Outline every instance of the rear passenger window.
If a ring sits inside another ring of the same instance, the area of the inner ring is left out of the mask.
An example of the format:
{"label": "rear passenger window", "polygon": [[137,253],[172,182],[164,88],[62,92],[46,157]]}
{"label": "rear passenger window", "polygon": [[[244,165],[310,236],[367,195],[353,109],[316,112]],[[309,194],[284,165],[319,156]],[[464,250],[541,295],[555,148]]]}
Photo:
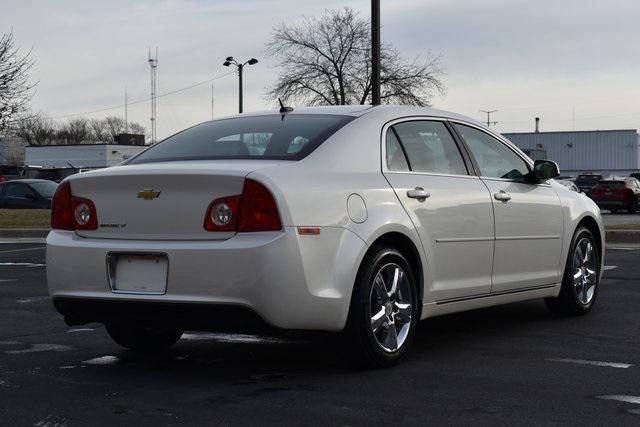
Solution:
{"label": "rear passenger window", "polygon": [[453,138],[444,124],[436,121],[409,121],[397,124],[393,126],[408,158],[410,169],[415,172],[464,175],[468,174],[463,158]]}
{"label": "rear passenger window", "polygon": [[409,171],[410,169],[403,151],[397,138],[393,130],[390,127],[387,132],[386,141],[386,154],[387,168],[391,171]]}

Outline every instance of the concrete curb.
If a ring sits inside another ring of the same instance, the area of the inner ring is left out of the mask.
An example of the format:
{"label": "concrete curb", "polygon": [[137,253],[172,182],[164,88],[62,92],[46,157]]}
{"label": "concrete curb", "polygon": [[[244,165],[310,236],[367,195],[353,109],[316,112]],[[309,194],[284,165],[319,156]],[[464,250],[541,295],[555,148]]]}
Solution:
{"label": "concrete curb", "polygon": [[606,230],[606,244],[618,244],[623,243],[640,244],[640,230]]}
{"label": "concrete curb", "polygon": [[0,238],[6,239],[7,238],[45,238],[50,230],[48,229],[0,229]]}
{"label": "concrete curb", "polygon": [[[606,243],[617,244],[623,243],[640,244],[640,230],[606,230]],[[0,238],[6,239],[9,238],[45,238],[50,230],[48,229],[0,229]]]}

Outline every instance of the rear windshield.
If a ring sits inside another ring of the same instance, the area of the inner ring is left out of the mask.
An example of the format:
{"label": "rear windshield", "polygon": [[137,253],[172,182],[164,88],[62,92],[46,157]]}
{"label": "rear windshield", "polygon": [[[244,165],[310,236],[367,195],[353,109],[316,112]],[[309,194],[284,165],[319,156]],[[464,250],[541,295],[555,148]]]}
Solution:
{"label": "rear windshield", "polygon": [[598,182],[602,179],[602,175],[581,175],[577,177],[575,182],[577,185],[584,184],[588,185],[592,185]]}
{"label": "rear windshield", "polygon": [[195,126],[170,137],[131,159],[127,164],[135,164],[166,161],[193,160],[240,159],[259,159],[298,160],[305,157],[335,132],[354,118],[350,116],[315,114],[301,114],[281,115],[273,115],[244,117],[212,121]]}
{"label": "rear windshield", "polygon": [[49,181],[47,182],[32,182],[30,185],[42,196],[46,198],[52,198],[58,185],[58,184],[54,182]]}
{"label": "rear windshield", "polygon": [[618,188],[626,186],[624,181],[602,181],[598,183],[597,187],[602,188]]}

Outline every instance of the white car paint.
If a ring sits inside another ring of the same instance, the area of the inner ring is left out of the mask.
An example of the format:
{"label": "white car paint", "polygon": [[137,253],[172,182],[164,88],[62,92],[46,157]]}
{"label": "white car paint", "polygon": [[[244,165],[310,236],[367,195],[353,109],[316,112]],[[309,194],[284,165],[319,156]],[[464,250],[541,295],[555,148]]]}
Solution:
{"label": "white car paint", "polygon": [[[227,304],[246,306],[278,328],[339,331],[345,327],[354,283],[364,255],[377,239],[392,232],[402,235],[413,245],[420,259],[422,318],[464,310],[541,297],[557,296],[572,236],[579,222],[587,217],[596,222],[601,238],[605,237],[600,210],[591,200],[551,180],[537,185],[473,176],[388,172],[385,151],[385,128],[396,121],[422,119],[459,122],[484,130],[519,154],[530,166],[534,163],[504,137],[464,116],[427,108],[381,106],[371,107],[296,108],[291,114],[339,114],[356,116],[302,161],[248,160],[181,161],[118,166],[68,177],[73,194],[94,200],[101,223],[113,225],[93,231],[52,230],[47,239],[47,277],[51,298]],[[201,226],[207,205],[217,197],[239,193],[246,176],[265,185],[275,197],[283,226],[281,231],[246,233],[210,233]],[[169,260],[167,292],[161,295],[113,294],[107,279],[106,258],[109,252],[165,253]],[[432,194],[423,204],[406,197],[406,191],[419,186]],[[136,200],[136,192],[150,188],[163,192],[156,200]],[[320,227],[319,235],[300,235],[296,227]],[[503,190],[512,194],[512,200],[505,204],[491,196]],[[252,115],[279,114],[272,112],[259,112]]]}

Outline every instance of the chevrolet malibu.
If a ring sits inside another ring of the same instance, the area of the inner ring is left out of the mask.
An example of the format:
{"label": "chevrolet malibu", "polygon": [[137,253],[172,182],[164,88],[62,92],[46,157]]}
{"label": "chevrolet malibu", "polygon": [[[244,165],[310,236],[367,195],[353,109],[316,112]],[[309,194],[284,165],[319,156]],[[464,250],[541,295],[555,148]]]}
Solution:
{"label": "chevrolet malibu", "polygon": [[175,134],[118,166],[68,177],[58,188],[53,201],[52,230],[47,239],[47,279],[53,303],[70,326],[100,321],[118,344],[134,350],[161,350],[174,344],[185,330],[244,331],[259,328],[340,332],[355,358],[364,364],[376,367],[392,365],[409,349],[420,319],[505,303],[542,298],[553,313],[569,315],[586,314],[595,303],[603,267],[604,232],[599,208],[586,196],[570,191],[552,179],[560,173],[553,161],[533,161],[502,136],[464,116],[427,108],[384,106],[344,106],[263,112],[207,122]]}

